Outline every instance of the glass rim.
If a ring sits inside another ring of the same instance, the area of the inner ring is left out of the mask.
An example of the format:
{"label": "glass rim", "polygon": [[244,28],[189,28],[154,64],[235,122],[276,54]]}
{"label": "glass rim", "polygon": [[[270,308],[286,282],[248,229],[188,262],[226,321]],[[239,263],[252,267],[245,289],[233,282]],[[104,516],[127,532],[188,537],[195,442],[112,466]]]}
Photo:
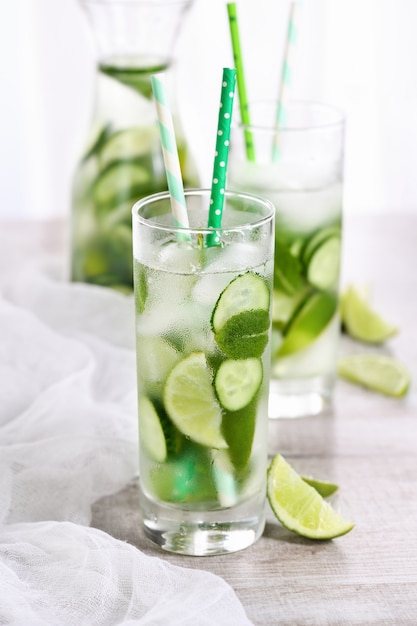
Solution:
{"label": "glass rim", "polygon": [[[332,118],[321,122],[306,122],[298,124],[289,125],[285,123],[276,127],[271,124],[266,125],[257,123],[252,123],[246,124],[241,120],[234,125],[235,128],[259,132],[272,132],[270,131],[290,133],[310,131],[311,132],[320,131],[333,128],[343,128],[346,121],[346,115],[344,111],[338,107],[332,104],[318,100],[298,99],[288,100],[285,106],[293,110],[300,109],[319,109],[330,114]],[[276,109],[277,105],[276,101],[270,100],[251,100],[248,104],[250,114],[251,107],[261,106],[265,106]]]}
{"label": "glass rim", "polygon": [[[136,223],[163,232],[186,233],[207,235],[214,232],[220,233],[247,230],[252,230],[260,227],[272,221],[275,215],[275,208],[272,202],[266,198],[242,191],[227,189],[223,194],[227,198],[239,197],[246,200],[251,201],[255,200],[257,204],[262,204],[267,210],[267,214],[262,216],[255,220],[241,224],[211,228],[207,226],[201,227],[185,227],[165,225],[157,222],[153,222],[152,219],[146,218],[139,214],[139,210],[144,207],[162,200],[170,200],[171,196],[169,191],[160,192],[146,196],[133,204],[132,209],[132,216]],[[188,188],[184,190],[185,196],[201,197],[205,196],[209,199],[211,192],[210,188]],[[255,215],[253,212],[249,215]]]}
{"label": "glass rim", "polygon": [[153,6],[158,5],[160,6],[177,5],[191,6],[196,0],[79,0],[80,4],[83,5],[132,5]]}

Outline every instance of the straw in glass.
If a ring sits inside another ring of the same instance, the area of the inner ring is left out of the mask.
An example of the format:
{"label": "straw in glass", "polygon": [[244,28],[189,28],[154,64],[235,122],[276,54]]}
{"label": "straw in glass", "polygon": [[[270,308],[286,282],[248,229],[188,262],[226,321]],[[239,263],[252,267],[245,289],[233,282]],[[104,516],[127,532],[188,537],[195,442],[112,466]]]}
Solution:
{"label": "straw in glass", "polygon": [[[227,166],[229,150],[231,124],[236,80],[236,69],[223,68],[222,80],[216,142],[212,181],[208,222],[208,227],[213,229],[220,228],[222,220],[226,182]],[[219,241],[219,237],[216,231],[207,235],[207,246],[211,246],[216,245]]]}
{"label": "straw in glass", "polygon": [[[172,116],[170,109],[168,95],[164,81],[164,73],[151,76],[151,82],[156,108],[159,129],[164,161],[168,187],[170,193],[171,207],[176,227],[181,228],[188,228],[189,224],[184,190]],[[178,238],[184,240],[189,240],[190,236],[185,233]]]}
{"label": "straw in glass", "polygon": [[[296,22],[298,10],[300,5],[296,2],[291,2],[289,11],[286,40],[285,44],[279,89],[275,123],[275,128],[278,129],[285,124],[286,111],[285,108],[288,98],[288,94],[292,81],[292,69],[293,55],[297,39],[297,22]],[[279,157],[279,148],[278,133],[274,134],[272,153],[272,158],[275,162]]]}
{"label": "straw in glass", "polygon": [[[232,2],[227,4],[230,32],[234,59],[237,75],[237,85],[241,118],[244,126],[250,127],[250,119],[244,72],[239,32],[236,3]],[[244,131],[247,160],[251,161],[255,161],[255,153],[252,132],[247,127]]]}

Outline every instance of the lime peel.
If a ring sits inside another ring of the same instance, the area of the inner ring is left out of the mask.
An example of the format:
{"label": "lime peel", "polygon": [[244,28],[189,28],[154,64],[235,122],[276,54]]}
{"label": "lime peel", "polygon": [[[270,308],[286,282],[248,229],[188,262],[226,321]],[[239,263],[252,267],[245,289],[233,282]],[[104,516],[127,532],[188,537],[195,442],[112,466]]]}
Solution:
{"label": "lime peel", "polygon": [[287,462],[280,454],[275,454],[269,466],[267,476],[267,496],[273,512],[280,523],[286,528],[304,537],[317,540],[326,540],[336,538],[349,532],[354,526],[330,505],[323,498],[313,487],[306,483],[303,479]]}

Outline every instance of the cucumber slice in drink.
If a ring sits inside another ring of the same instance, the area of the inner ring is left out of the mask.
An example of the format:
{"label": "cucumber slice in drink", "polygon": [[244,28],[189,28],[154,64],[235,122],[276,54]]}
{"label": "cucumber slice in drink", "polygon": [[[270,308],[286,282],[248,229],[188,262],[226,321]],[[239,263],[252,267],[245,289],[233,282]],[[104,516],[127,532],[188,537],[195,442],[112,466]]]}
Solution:
{"label": "cucumber slice in drink", "polygon": [[326,240],[333,237],[341,238],[341,228],[338,226],[331,226],[324,228],[317,231],[309,238],[302,251],[301,256],[303,262],[305,266],[309,265],[311,258],[317,248]]}
{"label": "cucumber slice in drink", "polygon": [[241,275],[231,281],[222,292],[219,297],[213,310],[211,318],[211,322],[214,333],[218,332],[230,318],[244,312],[261,309],[267,312],[269,311],[270,298],[270,294],[268,286],[264,279],[259,275],[250,271]]}
{"label": "cucumber slice in drink", "polygon": [[215,395],[209,370],[207,365],[205,356],[203,352],[196,352],[189,355],[174,366],[166,380],[163,394],[165,408],[169,416],[180,431],[193,441],[210,448],[220,449],[228,447],[221,432],[222,411]]}
{"label": "cucumber slice in drink", "polygon": [[215,388],[219,401],[224,408],[229,411],[237,411],[245,407],[256,395],[261,385],[263,377],[263,369],[261,360],[257,358],[251,358],[242,360],[227,360],[222,362],[215,376]]}
{"label": "cucumber slice in drink", "polygon": [[335,236],[329,238],[324,241],[316,248],[311,257],[307,269],[307,278],[310,284],[320,289],[326,290],[335,287],[338,281],[340,268],[341,242],[340,237]]}
{"label": "cucumber slice in drink", "polygon": [[147,126],[145,127],[133,127],[117,131],[107,138],[101,149],[100,156],[100,162],[102,169],[113,161],[130,160],[136,158],[141,155],[152,153],[155,145],[159,148],[159,136],[157,126]]}
{"label": "cucumber slice in drink", "polygon": [[125,160],[121,161],[113,162],[100,173],[93,186],[93,194],[95,202],[102,207],[108,207],[112,208],[121,203],[139,197],[143,192],[151,184],[149,172],[143,167],[131,160]]}
{"label": "cucumber slice in drink", "polygon": [[337,309],[337,295],[325,292],[321,293],[317,292],[307,298],[304,303],[297,311],[295,315],[290,321],[286,330],[284,339],[277,353],[278,357],[288,356],[305,348],[315,340],[326,327],[334,315]]}
{"label": "cucumber slice in drink", "polygon": [[150,458],[159,463],[163,463],[167,456],[167,447],[164,432],[156,410],[150,399],[144,395],[140,395],[138,401],[138,409],[140,429],[140,438],[141,444],[146,451]]}
{"label": "cucumber slice in drink", "polygon": [[162,72],[167,68],[167,64],[163,63],[155,64],[151,66],[142,67],[132,64],[132,60],[128,58],[127,59],[123,58],[112,59],[107,63],[101,63],[99,67],[100,72],[133,89],[147,99],[151,100],[152,96],[151,75],[155,73]]}

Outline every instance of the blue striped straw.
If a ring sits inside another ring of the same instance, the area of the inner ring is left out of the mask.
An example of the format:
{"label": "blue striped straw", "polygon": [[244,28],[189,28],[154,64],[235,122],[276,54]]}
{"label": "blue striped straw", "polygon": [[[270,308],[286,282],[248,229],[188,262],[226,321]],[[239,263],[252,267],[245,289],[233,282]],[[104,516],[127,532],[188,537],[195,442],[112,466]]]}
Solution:
{"label": "blue striped straw", "polygon": [[[156,75],[152,75],[151,80],[152,87],[156,108],[161,142],[168,186],[171,198],[171,207],[176,227],[181,228],[188,228],[189,224],[185,197],[178,152],[176,141],[173,121],[170,109],[168,94],[164,82],[164,73]],[[184,234],[182,239],[189,239],[189,235]]]}
{"label": "blue striped straw", "polygon": [[[275,128],[277,129],[281,126],[285,125],[286,121],[286,103],[288,99],[288,92],[292,83],[292,69],[293,55],[297,40],[297,28],[296,23],[297,13],[300,7],[299,3],[293,1],[290,5],[288,20],[287,31],[281,75],[276,113]],[[276,161],[279,156],[279,145],[277,133],[275,133],[273,142],[272,157]]]}

